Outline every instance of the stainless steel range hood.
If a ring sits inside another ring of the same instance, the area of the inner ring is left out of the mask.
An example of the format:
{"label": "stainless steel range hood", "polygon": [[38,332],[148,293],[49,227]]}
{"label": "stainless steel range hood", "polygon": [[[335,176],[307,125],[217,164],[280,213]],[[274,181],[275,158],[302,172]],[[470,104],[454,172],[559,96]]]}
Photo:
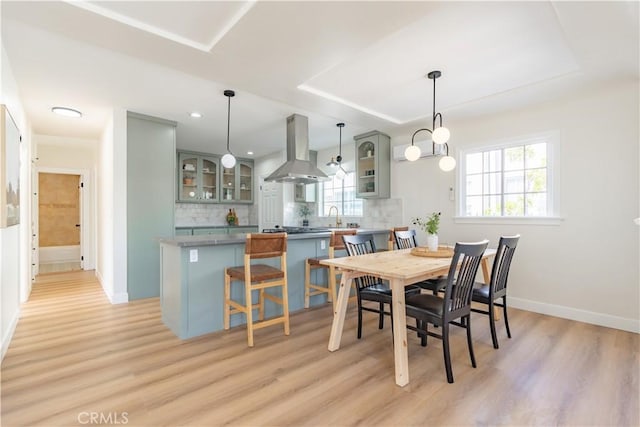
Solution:
{"label": "stainless steel range hood", "polygon": [[265,181],[308,184],[316,183],[320,181],[326,181],[330,179],[326,174],[309,161],[309,149],[308,118],[297,113],[287,117],[287,161],[267,177]]}

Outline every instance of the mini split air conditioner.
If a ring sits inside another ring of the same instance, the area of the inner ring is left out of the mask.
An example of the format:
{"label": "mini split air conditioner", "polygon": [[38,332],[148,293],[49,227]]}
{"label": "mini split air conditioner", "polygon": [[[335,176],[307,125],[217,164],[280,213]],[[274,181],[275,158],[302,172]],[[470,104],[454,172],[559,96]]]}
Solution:
{"label": "mini split air conditioner", "polygon": [[[435,144],[435,154],[434,156],[432,142],[431,140],[425,140],[423,141],[416,141],[415,145],[419,147],[421,151],[420,158],[427,157],[442,156],[446,155],[446,150],[444,144]],[[410,144],[403,145],[393,146],[393,159],[396,161],[405,161],[406,159],[404,154],[405,150]]]}

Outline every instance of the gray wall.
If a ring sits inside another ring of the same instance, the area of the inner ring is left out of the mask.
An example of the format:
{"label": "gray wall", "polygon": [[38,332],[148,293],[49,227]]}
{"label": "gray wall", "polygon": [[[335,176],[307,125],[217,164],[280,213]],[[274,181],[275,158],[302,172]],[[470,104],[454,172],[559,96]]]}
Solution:
{"label": "gray wall", "polygon": [[127,289],[130,300],[160,296],[160,260],[158,238],[162,237],[171,238],[174,233],[175,174],[176,154],[175,129],[177,123],[129,112],[127,116]]}

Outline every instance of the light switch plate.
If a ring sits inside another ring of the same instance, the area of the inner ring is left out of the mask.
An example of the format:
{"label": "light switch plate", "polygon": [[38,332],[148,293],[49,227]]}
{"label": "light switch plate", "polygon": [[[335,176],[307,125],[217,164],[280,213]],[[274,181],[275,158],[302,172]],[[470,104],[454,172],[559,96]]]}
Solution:
{"label": "light switch plate", "polygon": [[321,248],[322,250],[326,249],[326,242],[325,240],[321,240]]}
{"label": "light switch plate", "polygon": [[198,250],[196,249],[191,249],[189,253],[190,257],[190,262],[195,263],[193,262],[198,262]]}

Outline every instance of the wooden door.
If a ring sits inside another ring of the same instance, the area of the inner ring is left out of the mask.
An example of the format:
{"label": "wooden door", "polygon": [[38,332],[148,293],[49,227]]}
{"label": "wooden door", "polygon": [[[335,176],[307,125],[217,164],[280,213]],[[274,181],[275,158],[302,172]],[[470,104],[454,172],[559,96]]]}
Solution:
{"label": "wooden door", "polygon": [[39,188],[39,247],[65,246],[80,245],[80,175],[48,173],[40,173],[38,182]]}

